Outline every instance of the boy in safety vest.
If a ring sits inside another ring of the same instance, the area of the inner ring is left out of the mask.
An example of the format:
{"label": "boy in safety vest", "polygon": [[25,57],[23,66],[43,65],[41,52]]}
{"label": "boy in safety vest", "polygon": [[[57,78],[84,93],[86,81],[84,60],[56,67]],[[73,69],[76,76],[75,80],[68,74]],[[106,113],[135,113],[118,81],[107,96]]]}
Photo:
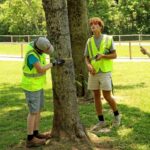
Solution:
{"label": "boy in safety vest", "polygon": [[58,65],[62,65],[64,62],[64,60],[58,59],[56,60],[52,63],[46,64],[46,59],[45,54],[50,54],[54,51],[53,47],[47,38],[42,37],[38,37],[34,42],[29,43],[27,52],[24,60],[23,71],[22,82],[21,84],[25,94],[26,99],[29,109],[29,113],[27,119],[27,137],[26,146],[29,147],[39,146],[45,144],[46,140],[50,138],[50,134],[43,134],[39,133],[39,129],[40,113],[42,106],[43,108],[44,100],[44,93],[43,88],[46,81],[46,71],[52,67],[53,66]]}
{"label": "boy in safety vest", "polygon": [[110,106],[113,111],[114,115],[114,118],[113,125],[117,126],[120,125],[120,117],[115,100],[112,96],[111,94],[112,88],[112,80],[111,76],[112,68],[112,59],[116,58],[117,56],[114,46],[113,40],[112,37],[104,34],[102,34],[103,28],[104,30],[104,25],[103,21],[99,18],[98,17],[94,17],[89,20],[90,27],[93,34],[91,38],[88,39],[85,50],[84,54],[85,58],[85,61],[89,72],[88,83],[88,89],[93,91],[94,94],[95,106],[99,122],[91,130],[96,131],[101,128],[106,126],[106,125],[103,114],[102,108],[101,95],[101,90],[103,95],[103,96],[106,100]]}

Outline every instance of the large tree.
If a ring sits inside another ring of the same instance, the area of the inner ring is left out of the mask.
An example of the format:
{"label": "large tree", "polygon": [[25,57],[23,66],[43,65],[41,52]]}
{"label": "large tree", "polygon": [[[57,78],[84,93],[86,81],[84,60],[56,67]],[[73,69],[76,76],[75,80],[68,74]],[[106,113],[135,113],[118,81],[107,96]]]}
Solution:
{"label": "large tree", "polygon": [[90,93],[87,89],[87,78],[88,72],[87,74],[87,69],[84,62],[84,52],[85,46],[88,36],[88,26],[87,7],[87,2],[82,0],[67,0],[68,2],[68,10],[69,24],[71,40],[71,44],[73,59],[74,60],[75,76],[76,83],[77,95],[79,97],[83,97],[86,99],[92,98]]}
{"label": "large tree", "polygon": [[[54,67],[52,70],[53,95],[54,103],[54,115],[53,122],[52,135],[53,139],[59,139],[59,143],[66,141],[68,142],[71,141],[74,143],[78,142],[83,144],[84,143],[85,143],[86,149],[90,149],[90,141],[81,123],[80,122],[78,110],[77,105],[77,99],[76,92],[75,79],[74,66],[72,56],[71,45],[69,28],[68,19],[67,0],[43,0],[43,5],[46,17],[47,29],[48,37],[53,44],[54,44],[55,50],[54,55],[55,57],[65,59],[65,62],[66,61],[64,65],[60,67]],[[49,147],[51,146],[50,144]]]}

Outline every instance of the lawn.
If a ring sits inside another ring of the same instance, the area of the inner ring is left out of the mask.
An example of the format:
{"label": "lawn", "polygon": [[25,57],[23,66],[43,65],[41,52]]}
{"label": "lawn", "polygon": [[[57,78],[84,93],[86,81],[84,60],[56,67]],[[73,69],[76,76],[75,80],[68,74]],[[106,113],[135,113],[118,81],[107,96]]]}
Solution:
{"label": "lawn", "polygon": [[17,43],[6,43],[8,44],[4,43],[0,43],[0,54],[3,55],[8,55],[21,56],[21,52],[22,54],[21,50],[21,48],[24,54],[25,49],[27,44],[23,43],[25,44]]}
{"label": "lawn", "polygon": [[[108,132],[97,133],[97,134],[101,140],[101,146],[108,149],[131,150],[150,150],[150,129],[149,131],[150,123],[150,93],[149,95],[150,87],[150,66],[149,62],[115,62],[114,65],[113,77],[114,85],[114,95],[117,99],[118,107],[121,112],[122,116],[122,125],[118,128],[109,128],[112,129]],[[0,75],[0,134],[0,150],[6,150],[11,149],[26,139],[26,118],[28,111],[27,107],[25,102],[24,95],[20,87],[21,73],[22,62],[12,62],[0,61],[1,74]],[[45,88],[46,92],[46,101],[44,109],[42,113],[41,127],[41,131],[45,131],[51,129],[52,125],[53,113],[52,90],[52,85],[51,80],[50,73],[47,73],[47,84]],[[79,103],[79,107],[80,117],[81,121],[87,129],[88,128],[97,123],[97,118],[95,114],[94,103]],[[107,104],[103,99],[104,109],[104,113],[106,121],[110,124],[113,118],[112,114]]]}
{"label": "lawn", "polygon": [[[18,57],[24,56],[26,47],[27,44],[25,43],[7,43],[9,44],[4,43],[0,43],[0,55],[5,55],[20,56]],[[129,48],[129,44],[127,41],[126,43],[116,44],[116,48],[118,57],[128,57],[128,58],[130,57]],[[147,58],[147,56],[146,56],[142,54],[141,54],[140,50],[139,45],[135,45],[135,44],[133,41],[131,44],[131,57],[133,58],[137,57],[142,58]],[[146,45],[144,46],[146,49],[150,49],[150,45]],[[145,42],[145,44],[149,44],[149,42]],[[136,44],[138,44],[137,42]]]}
{"label": "lawn", "polygon": [[[139,45],[133,45],[131,46],[131,50],[129,50],[129,46],[127,42],[127,45],[116,45],[117,55],[119,57],[126,57],[130,58],[128,57],[135,58],[146,58],[147,56],[142,54],[140,50],[140,49]],[[145,47],[143,48],[150,49],[150,46],[146,46],[148,45],[142,47]]]}

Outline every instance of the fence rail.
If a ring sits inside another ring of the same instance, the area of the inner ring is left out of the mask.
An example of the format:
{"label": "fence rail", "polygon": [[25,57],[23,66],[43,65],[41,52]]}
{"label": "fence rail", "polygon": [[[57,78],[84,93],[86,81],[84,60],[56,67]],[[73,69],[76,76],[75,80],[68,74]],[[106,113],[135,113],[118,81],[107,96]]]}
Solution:
{"label": "fence rail", "polygon": [[[132,35],[113,35],[113,36],[115,43],[118,57],[120,58],[124,57],[132,59],[133,58],[147,58],[146,56],[142,55],[140,51],[139,50],[139,46],[141,45],[150,50],[150,35],[134,34]],[[0,35],[0,56],[7,55],[13,57],[24,57],[26,47],[27,43],[41,36],[46,37],[45,35]]]}
{"label": "fence rail", "polygon": [[0,35],[0,42],[29,42],[37,38],[43,36],[41,37],[46,37],[46,35]]}
{"label": "fence rail", "polygon": [[[37,38],[38,37],[43,36],[41,37],[46,37],[46,35],[0,35],[0,42],[29,42]],[[131,34],[129,35],[112,35],[114,39],[114,41],[122,42],[123,41],[140,41],[138,42],[143,41],[150,41],[150,34]]]}

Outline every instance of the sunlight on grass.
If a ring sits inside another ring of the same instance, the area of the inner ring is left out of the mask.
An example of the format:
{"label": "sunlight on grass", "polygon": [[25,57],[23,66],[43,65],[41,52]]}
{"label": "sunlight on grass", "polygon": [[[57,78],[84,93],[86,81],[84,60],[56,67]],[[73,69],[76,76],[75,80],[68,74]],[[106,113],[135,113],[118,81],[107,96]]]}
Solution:
{"label": "sunlight on grass", "polygon": [[21,108],[23,107],[16,106],[12,106],[10,107],[6,107],[1,109],[1,114],[4,113],[11,111],[14,111],[15,109],[15,111],[23,109]]}
{"label": "sunlight on grass", "polygon": [[[129,43],[126,44],[128,45],[118,45],[116,46],[117,54],[118,57],[129,57],[130,56],[129,47]],[[147,58],[147,56],[142,54],[140,51],[140,49],[139,45],[132,45],[131,48],[131,57],[135,58],[133,57]],[[150,49],[150,46],[143,46],[147,49]]]}
{"label": "sunlight on grass", "polygon": [[131,128],[120,128],[117,132],[120,137],[123,138],[127,137],[130,133],[131,135],[131,132],[134,130]]}
{"label": "sunlight on grass", "polygon": [[[20,56],[20,58],[22,54],[21,54],[23,51],[23,56],[25,55],[26,51],[26,49],[27,43],[25,43],[21,45],[21,43],[8,43],[10,44],[6,43],[8,44],[4,43],[1,43],[0,46],[0,54],[5,55],[13,55]],[[129,57],[129,42],[126,42],[126,45],[120,45],[122,44],[118,45],[116,43],[116,48],[118,56],[119,57]],[[138,42],[137,45],[132,45],[135,42],[131,42],[131,46],[132,57],[137,57],[146,58],[147,56],[141,54],[139,44],[138,46]],[[147,49],[150,49],[150,46],[145,45],[144,47]],[[21,49],[23,50],[21,53]],[[146,43],[148,43],[147,41]]]}
{"label": "sunlight on grass", "polygon": [[150,146],[149,148],[148,143],[147,145],[145,144],[133,144],[131,145],[132,149],[137,150],[150,150]]}
{"label": "sunlight on grass", "polygon": [[[121,126],[117,129],[113,129],[107,133],[99,133],[98,135],[101,140],[101,145],[104,146],[110,145],[109,146],[115,149],[126,150],[149,150],[150,132],[149,128],[150,120],[149,122],[150,110],[150,93],[149,95],[150,87],[150,62],[138,62],[140,63],[132,62],[115,62],[114,65],[113,77],[114,87],[114,95],[116,99],[122,118]],[[22,62],[14,62],[0,61],[1,68],[0,79],[0,117],[0,140],[1,138],[0,148],[4,150],[7,149],[11,149],[11,146],[18,143],[26,138],[26,118],[28,113],[28,109],[26,105],[24,94],[20,86],[21,79],[22,73]],[[43,132],[51,129],[53,124],[53,107],[52,84],[50,72],[48,70],[47,75],[47,83],[45,87],[45,106],[42,113],[40,128]],[[79,103],[79,109],[80,117],[81,121],[86,128],[90,127],[97,123],[97,118],[95,110],[94,103],[89,103],[85,102],[83,103]],[[102,100],[104,108],[103,110],[106,121],[110,125],[113,118],[113,114],[108,104],[105,100]]]}
{"label": "sunlight on grass", "polygon": [[53,116],[54,113],[49,111],[45,111],[41,113],[42,118],[43,117],[46,117]]}

